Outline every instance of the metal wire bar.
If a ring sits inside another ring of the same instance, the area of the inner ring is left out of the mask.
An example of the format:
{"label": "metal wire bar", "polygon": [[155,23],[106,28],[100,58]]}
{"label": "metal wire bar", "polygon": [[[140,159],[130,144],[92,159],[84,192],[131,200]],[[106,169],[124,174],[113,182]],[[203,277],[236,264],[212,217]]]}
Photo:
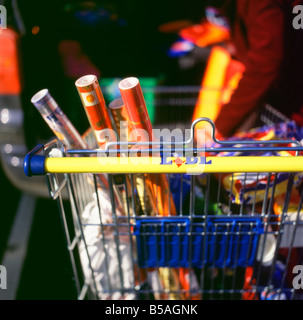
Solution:
{"label": "metal wire bar", "polygon": [[119,273],[120,285],[121,289],[121,293],[123,296],[125,292],[124,289],[124,282],[122,268],[122,263],[120,249],[119,230],[118,222],[117,219],[117,215],[114,197],[113,188],[113,180],[112,176],[109,176],[108,180],[109,186],[109,190],[112,208],[112,214],[114,221],[115,227],[114,236],[116,248],[118,263]]}
{"label": "metal wire bar", "polygon": [[[262,141],[262,142],[254,140],[245,140],[221,141],[216,138],[215,133],[216,131],[214,122],[210,119],[201,117],[193,121],[190,131],[190,135],[189,139],[181,142],[175,142],[176,145],[193,145],[195,138],[195,128],[198,123],[203,122],[207,122],[211,127],[211,137],[214,142],[220,145],[226,146],[233,145],[256,145],[260,144],[265,145],[273,145],[277,144],[278,145],[282,143],[285,144],[291,144],[300,147],[299,141],[293,140],[283,140],[283,142],[280,140],[276,140]],[[119,146],[139,146],[137,145],[146,146],[156,146],[161,145],[161,147],[167,145],[171,146],[172,142],[171,141],[167,142],[162,140],[161,142],[156,141],[152,141],[146,142],[142,141],[138,142],[124,141],[115,142],[115,141],[111,142],[107,142],[105,146],[105,152],[109,150],[112,146],[116,149]]]}
{"label": "metal wire bar", "polygon": [[219,213],[219,208],[221,203],[220,199],[221,191],[222,175],[223,174],[219,173],[218,181],[217,196],[217,202],[216,202],[217,204],[216,215],[220,214]]}
{"label": "metal wire bar", "polygon": [[[91,274],[91,276],[93,283],[93,287],[96,294],[97,294],[97,287],[96,280],[94,275],[92,266],[91,261],[91,257],[90,257],[83,229],[81,221],[80,213],[77,202],[76,201],[76,195],[73,184],[72,185],[72,180],[71,180],[69,175],[67,175],[69,181],[68,182],[68,186],[71,198],[71,201],[73,201],[73,203],[76,209],[76,215],[79,229],[81,233],[81,240],[83,241],[86,255],[87,255],[88,263]],[[86,279],[87,279],[86,275],[85,278]]]}
{"label": "metal wire bar", "polygon": [[294,228],[290,244],[288,248],[288,253],[285,264],[285,271],[282,276],[280,288],[279,287],[278,292],[281,292],[284,285],[287,273],[289,261],[290,261],[291,252],[294,244],[294,241],[296,234],[298,226],[298,223],[300,219],[300,215],[302,206],[303,198],[303,191],[301,191],[300,198],[298,206],[297,214],[296,215],[296,219],[294,223]]}
{"label": "metal wire bar", "polygon": [[227,215],[231,215],[232,211],[231,209],[232,199],[233,191],[234,177],[234,173],[232,173],[231,178],[230,188],[229,192],[229,196],[228,211]]}
{"label": "metal wire bar", "polygon": [[[278,250],[279,250],[283,232],[284,226],[284,222],[287,214],[287,210],[288,208],[291,195],[291,190],[293,186],[294,180],[294,174],[290,172],[287,187],[287,191],[286,193],[282,211],[281,222],[279,223],[279,227],[277,236],[276,241],[276,248],[274,256],[272,265],[268,279],[267,286],[267,288],[271,289],[273,281],[273,278],[274,268],[276,264],[278,254]],[[266,292],[266,298],[268,295],[268,289]]]}
{"label": "metal wire bar", "polygon": [[[245,193],[246,183],[247,177],[247,173],[244,173],[243,189],[243,196]],[[241,216],[243,215],[244,205],[244,201],[245,203],[244,199],[244,195],[243,198],[243,199],[241,203],[239,215]]]}
{"label": "metal wire bar", "polygon": [[[129,199],[129,193],[127,181],[127,176],[125,176],[124,184],[126,196],[127,213],[128,231],[130,247],[131,257],[131,262],[133,273],[134,285],[136,281],[135,266],[135,259],[134,252],[133,239],[131,229],[131,222],[130,207],[128,199]],[[135,208],[133,208],[133,215],[135,215]],[[134,198],[134,194],[132,194],[133,196]]]}
{"label": "metal wire bar", "polygon": [[[270,204],[268,208],[268,213],[266,216],[265,211],[265,206],[263,207],[264,209],[264,221],[265,231],[264,233],[262,246],[261,248],[260,261],[257,272],[256,282],[256,286],[258,287],[261,276],[262,267],[263,259],[265,251],[266,242],[268,233],[269,233],[270,221],[270,214],[272,211],[272,205]],[[277,174],[275,174],[273,185],[272,189],[271,200],[273,199],[275,193],[275,189],[277,178]],[[271,175],[270,173],[268,177],[268,182],[267,184],[269,187]],[[267,189],[267,191],[266,194],[268,191]]]}
{"label": "metal wire bar", "polygon": [[254,198],[252,208],[252,215],[255,215],[256,205],[257,192],[258,188],[259,178],[259,173],[257,173],[256,183],[254,193]]}
{"label": "metal wire bar", "polygon": [[[74,276],[75,284],[78,296],[80,295],[81,286],[80,285],[80,281],[77,273],[77,269],[75,259],[71,249],[72,245],[71,239],[65,212],[62,198],[60,193],[58,193],[58,196],[54,191],[54,195],[56,194],[55,199],[57,200],[57,203],[60,214],[60,216],[65,233],[67,247],[68,249],[71,265]],[[47,175],[46,178],[49,190],[52,190],[51,175]],[[54,180],[55,178],[55,173],[53,176]],[[67,181],[67,178],[63,180]]]}
{"label": "metal wire bar", "polygon": [[[105,270],[107,281],[108,286],[110,295],[112,295],[113,290],[112,289],[110,278],[108,270],[109,270],[108,253],[105,238],[104,226],[102,220],[102,212],[101,208],[100,203],[98,188],[96,177],[96,175],[93,175],[94,184],[94,188],[96,196],[98,211],[100,222],[100,229],[102,240],[102,248],[105,255]],[[100,254],[102,254],[101,251]]]}

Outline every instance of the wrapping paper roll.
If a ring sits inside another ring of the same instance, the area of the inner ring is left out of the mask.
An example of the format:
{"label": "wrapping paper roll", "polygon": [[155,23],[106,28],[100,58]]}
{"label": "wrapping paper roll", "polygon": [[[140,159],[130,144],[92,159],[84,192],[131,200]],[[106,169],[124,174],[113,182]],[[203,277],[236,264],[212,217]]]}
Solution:
{"label": "wrapping paper roll", "polygon": [[106,142],[111,141],[116,141],[116,137],[112,126],[111,121],[105,102],[103,95],[96,76],[94,75],[87,75],[78,79],[75,84],[77,88],[78,92],[87,115],[87,117],[96,137],[96,140],[101,148]]}
{"label": "wrapping paper roll", "polygon": [[129,117],[127,113],[127,108],[126,110],[123,100],[120,98],[118,98],[114,100],[109,104],[109,109],[112,115],[117,131],[118,136],[120,141],[128,141],[128,136],[131,129]]}
{"label": "wrapping paper roll", "polygon": [[178,270],[175,268],[159,268],[159,274],[162,285],[164,289],[164,291],[171,291],[168,295],[168,299],[171,300],[185,300],[184,294],[180,293],[181,287],[179,279]]}
{"label": "wrapping paper roll", "polygon": [[[75,83],[84,108],[91,127],[94,132],[97,141],[100,148],[104,148],[106,143],[112,141],[116,141],[117,139],[104,98],[97,77],[94,75],[87,75],[78,79]],[[127,211],[127,204],[125,188],[125,180],[124,176],[118,175],[113,175],[114,186],[114,190],[119,202],[118,208],[125,215]]]}
{"label": "wrapping paper roll", "polygon": [[187,291],[185,294],[185,298],[187,299],[194,300],[201,300],[203,295],[199,293],[199,289],[200,289],[199,285],[198,280],[193,270],[194,269],[184,268],[180,268],[179,275],[180,282],[181,286],[181,288]]}
{"label": "wrapping paper roll", "polygon": [[[71,122],[61,109],[49,92],[48,89],[43,89],[38,92],[32,97],[31,101],[55,135],[68,149],[89,149],[85,141]],[[98,174],[97,179],[98,186],[104,189],[108,189],[108,183],[107,178],[102,174]],[[91,175],[88,175],[88,182],[93,184],[93,179]]]}
{"label": "wrapping paper roll", "polygon": [[[128,137],[131,130],[130,122],[127,110],[122,99],[123,98],[118,98],[109,103],[109,108],[112,114],[120,141],[128,141]],[[146,180],[143,174],[135,174],[134,177],[134,181],[138,193],[139,201],[142,212],[147,214],[154,215],[156,211],[156,206],[152,192],[152,187],[146,183],[145,184]],[[158,271],[155,269],[147,270],[140,268],[136,273],[136,278],[138,278],[138,274],[141,274],[140,278],[141,282],[147,277],[149,283],[154,292],[154,296],[155,300],[160,300],[164,298],[160,292],[162,291]],[[135,215],[138,214],[139,210],[136,210]]]}
{"label": "wrapping paper roll", "polygon": [[[141,208],[144,213],[150,215],[155,215],[157,210],[156,206],[155,197],[153,193],[153,188],[147,175],[141,174],[134,175],[135,182],[137,189],[138,194]],[[122,99],[118,98],[109,103],[109,107],[116,125],[118,136],[119,134],[120,141],[129,141],[129,133],[131,132],[132,128],[130,117]]]}
{"label": "wrapping paper roll", "polygon": [[153,137],[152,132],[152,125],[148,113],[142,91],[140,84],[138,79],[134,77],[129,77],[119,82],[119,87],[121,95],[128,113],[131,128],[140,135],[140,129],[144,130],[148,133],[148,137],[143,138],[146,141],[152,141]]}
{"label": "wrapping paper roll", "polygon": [[[132,134],[130,140],[138,141],[135,139],[140,135],[141,141],[148,142],[153,141],[153,133],[152,128],[141,87],[138,79],[134,77],[130,77],[119,82],[119,87],[122,99],[125,105],[129,119],[130,127],[132,130]],[[148,187],[152,189],[154,195],[150,198],[152,201],[156,201],[156,206],[157,214],[162,216],[171,215],[176,215],[176,211],[173,199],[169,191],[169,185],[165,174],[160,174],[158,175],[146,175],[146,183]],[[177,270],[172,268],[158,268],[159,276],[162,284],[165,289],[175,291],[180,287]],[[181,299],[181,295],[178,293],[169,293],[168,298],[172,300]]]}
{"label": "wrapping paper roll", "polygon": [[87,146],[85,142],[79,133],[68,118],[63,112],[51,95],[48,89],[43,89],[38,92],[32,97],[31,101],[58,139],[69,149],[85,149]]}
{"label": "wrapping paper roll", "polygon": [[[133,138],[140,136],[142,142],[148,142],[153,140],[153,136],[152,125],[148,115],[148,113],[139,80],[134,77],[129,77],[119,82],[119,87],[121,94],[130,122],[130,126],[132,130],[132,134],[129,140],[136,140]],[[157,214],[164,216],[169,215],[176,215],[176,211],[174,202],[169,190],[169,185],[166,176],[162,174],[158,175],[147,175],[147,181],[152,184],[156,202],[157,210]]]}

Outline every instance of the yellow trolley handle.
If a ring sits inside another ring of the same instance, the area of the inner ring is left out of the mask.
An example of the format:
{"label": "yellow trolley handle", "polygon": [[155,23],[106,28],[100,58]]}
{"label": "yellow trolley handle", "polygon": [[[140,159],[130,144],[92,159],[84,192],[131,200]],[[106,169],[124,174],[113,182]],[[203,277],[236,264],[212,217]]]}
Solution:
{"label": "yellow trolley handle", "polygon": [[[120,157],[111,156],[107,157],[97,152],[95,157],[92,156],[94,150],[82,150],[90,153],[90,157],[47,157],[38,154],[46,148],[40,144],[26,155],[24,161],[24,171],[27,176],[36,175],[42,175],[48,173],[108,173],[112,174],[145,173],[185,173],[190,174],[213,173],[259,172],[303,172],[303,165],[302,156],[298,155],[303,149],[298,141],[292,140],[270,141],[220,141],[215,138],[215,126],[214,122],[207,118],[198,118],[192,123],[191,130],[191,135],[188,141],[181,142],[184,146],[191,143],[195,138],[195,127],[199,122],[206,121],[211,125],[212,131],[211,135],[214,142],[224,147],[210,150],[205,149],[204,152],[233,151],[244,151],[255,150],[260,151],[264,150],[271,151],[296,151],[296,155],[291,157],[289,153],[285,156],[250,156],[202,157],[198,156],[188,157],[171,157],[171,153],[165,153],[163,149],[158,151],[161,156],[151,157],[136,157],[132,156]],[[295,147],[264,147],[242,148],[228,147],[233,144],[252,145],[262,143],[262,145],[293,144]],[[145,146],[155,145],[158,146],[160,142],[148,142]],[[126,148],[132,142],[119,142],[120,146],[123,144]],[[108,148],[112,145],[117,145],[117,142],[106,143]],[[167,143],[161,142],[162,147]],[[67,153],[73,153],[71,149]],[[82,151],[76,150],[77,154]]]}
{"label": "yellow trolley handle", "polygon": [[102,157],[76,158],[67,157],[63,158],[46,158],[44,166],[46,173],[127,173],[189,173],[187,174],[212,173],[253,172],[299,172],[303,171],[303,156],[284,156],[248,157],[208,157],[204,158],[200,157],[182,158],[166,158],[164,163],[162,158],[158,157],[122,158],[110,157],[106,158]]}
{"label": "yellow trolley handle", "polygon": [[216,157],[212,156],[208,157],[109,157],[53,157],[46,157],[42,155],[36,155],[37,151],[42,151],[41,145],[35,148],[33,153],[27,154],[24,161],[24,171],[27,176],[38,175],[43,175],[47,173],[107,173],[111,174],[146,173],[183,173],[190,174],[213,173],[258,172],[303,172],[303,156],[260,156]]}

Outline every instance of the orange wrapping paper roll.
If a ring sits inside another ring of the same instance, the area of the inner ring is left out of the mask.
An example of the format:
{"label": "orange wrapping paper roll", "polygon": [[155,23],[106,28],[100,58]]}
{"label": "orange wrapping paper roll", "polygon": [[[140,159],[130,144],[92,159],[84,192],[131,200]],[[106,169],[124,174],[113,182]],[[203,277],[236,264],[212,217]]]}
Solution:
{"label": "orange wrapping paper roll", "polygon": [[96,76],[92,75],[88,75],[80,78],[75,83],[80,97],[88,118],[90,124],[93,130],[100,148],[108,141],[116,141],[116,138],[106,106],[104,98]]}
{"label": "orange wrapping paper roll", "polygon": [[134,77],[123,79],[123,80],[119,82],[119,87],[122,99],[123,100],[128,113],[131,129],[136,131],[141,129],[146,130],[149,136],[145,141],[152,141],[153,136],[152,133],[152,125],[148,113],[142,91],[140,84],[138,79]]}
{"label": "orange wrapping paper roll", "polygon": [[[132,130],[134,134],[133,138],[140,136],[142,142],[151,142],[153,139],[152,125],[148,113],[139,80],[133,76],[122,80],[119,84],[120,93],[126,108]],[[172,215],[176,215],[176,210],[174,202],[169,190],[168,182],[164,174],[157,175],[147,175],[146,177],[147,185],[151,184],[153,188],[156,201],[157,209],[157,214],[164,216],[171,214]],[[159,268],[159,274],[164,290],[171,290],[175,291],[180,285],[178,279],[178,274],[176,269],[172,268]],[[177,293],[169,293],[169,299],[173,300],[180,299],[181,295]],[[140,130],[145,130],[148,136],[144,135]]]}
{"label": "orange wrapping paper roll", "polygon": [[[195,300],[201,300],[203,295],[199,293],[199,284],[196,276],[193,270],[194,269],[184,268],[180,268],[179,274],[180,282],[182,289],[186,290],[185,297],[186,299]],[[193,293],[188,292],[193,290]]]}
{"label": "orange wrapping paper roll", "polygon": [[[94,75],[87,75],[78,79],[75,84],[76,86],[91,127],[93,130],[97,141],[100,148],[104,148],[106,143],[110,141],[116,141],[117,139],[115,132],[112,125],[111,121],[97,77]],[[114,191],[118,201],[118,211],[123,212],[123,215],[125,215],[127,205],[126,202],[126,198],[124,186],[124,177],[120,175],[113,175],[114,185]]]}
{"label": "orange wrapping paper roll", "polygon": [[111,112],[115,125],[116,125],[118,137],[120,138],[120,141],[127,141],[128,137],[128,133],[130,130],[130,126],[126,125],[126,121],[129,125],[129,121],[126,109],[122,99],[118,98],[114,100],[109,104],[109,108]]}
{"label": "orange wrapping paper roll", "polygon": [[[133,76],[122,80],[119,84],[120,93],[126,107],[132,131],[136,136],[140,136],[142,142],[148,142],[153,140],[153,136],[152,125],[148,113],[139,80]],[[148,175],[147,183],[152,183],[157,206],[157,213],[163,216],[172,215],[176,215],[176,208],[172,197],[169,191],[169,187],[167,179],[163,173],[158,175]],[[144,129],[147,135],[141,134]]]}
{"label": "orange wrapping paper roll", "polygon": [[[122,99],[123,98],[118,98],[109,103],[109,108],[116,126],[117,131],[120,141],[128,141],[128,136],[132,129],[130,125],[130,122],[127,110]],[[152,215],[156,213],[156,204],[154,200],[154,196],[153,191],[149,184],[147,179],[144,185],[144,174],[135,174],[134,178],[139,198],[142,211],[148,213]],[[137,269],[135,266],[135,276],[137,284],[140,282],[137,279],[140,273],[140,280],[144,282],[147,278],[151,286],[154,291],[154,296],[155,300],[161,300],[165,297],[158,291],[161,291],[161,286],[160,282],[159,275],[156,269],[150,268],[146,270],[142,268]]]}
{"label": "orange wrapping paper roll", "polygon": [[[156,202],[156,198],[154,194],[153,186],[150,179],[147,174],[135,174],[134,177],[139,197],[141,207],[144,214],[155,215],[157,211]],[[126,108],[122,99],[118,98],[111,102],[109,106],[114,120],[115,122],[120,141],[129,141],[129,135],[133,128],[128,112]]]}
{"label": "orange wrapping paper roll", "polygon": [[[121,141],[128,141],[128,135],[131,130],[129,117],[126,109],[122,99],[118,98],[109,103],[109,108],[116,126],[118,135]],[[143,212],[149,214],[153,215],[156,211],[156,204],[154,200],[153,202],[154,197],[152,189],[146,182],[144,186],[144,174],[135,174],[134,177],[139,197],[141,207]],[[131,190],[131,182],[127,179],[129,187],[128,191]],[[146,188],[146,192],[144,191]]]}

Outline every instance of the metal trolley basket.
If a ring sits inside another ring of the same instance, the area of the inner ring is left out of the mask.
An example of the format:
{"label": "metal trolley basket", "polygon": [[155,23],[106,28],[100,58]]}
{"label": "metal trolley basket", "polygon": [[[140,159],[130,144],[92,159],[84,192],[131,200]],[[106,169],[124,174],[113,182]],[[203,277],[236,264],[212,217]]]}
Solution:
{"label": "metal trolley basket", "polygon": [[[95,141],[91,134],[86,134],[92,150],[67,150],[55,140],[45,145],[39,145],[26,155],[24,166],[27,175],[45,174],[51,196],[58,204],[64,227],[79,299],[239,299],[300,299],[302,290],[295,282],[294,266],[300,264],[300,249],[303,245],[301,208],[302,202],[300,181],[303,168],[300,153],[302,149],[297,141],[232,141],[217,141],[218,147],[205,149],[206,157],[196,157],[197,150],[185,150],[195,152],[188,165],[182,157],[184,142],[180,149],[176,145],[174,152],[179,155],[165,159],[169,165],[163,165],[163,159],[141,158],[142,163],[126,162],[111,164],[117,157],[112,157],[108,148],[100,158],[100,150],[95,149]],[[146,191],[147,175],[156,175],[161,173],[166,175],[178,214],[173,216],[169,210],[163,216],[156,212],[150,217],[142,209],[138,209],[136,175],[143,174]],[[268,105],[262,115],[262,123],[270,124],[287,120]],[[119,185],[125,191],[126,207],[125,214],[120,214],[115,199],[115,189],[118,179],[122,179]],[[245,153],[253,152],[293,152],[294,156],[246,156]],[[299,200],[293,209],[292,197],[294,188],[299,194]],[[100,175],[107,180],[107,189],[100,187]],[[159,148],[160,156],[168,152],[164,143]],[[226,157],[217,155],[225,152],[235,152],[235,156]]]}

